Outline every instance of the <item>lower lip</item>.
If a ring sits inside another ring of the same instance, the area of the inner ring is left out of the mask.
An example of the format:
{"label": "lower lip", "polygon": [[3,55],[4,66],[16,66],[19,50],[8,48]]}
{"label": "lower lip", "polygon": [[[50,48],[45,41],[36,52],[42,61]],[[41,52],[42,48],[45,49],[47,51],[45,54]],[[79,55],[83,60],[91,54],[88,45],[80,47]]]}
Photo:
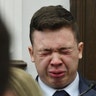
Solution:
{"label": "lower lip", "polygon": [[63,72],[61,73],[56,73],[58,74],[54,73],[49,73],[51,77],[58,78],[60,78],[64,76],[66,74]]}

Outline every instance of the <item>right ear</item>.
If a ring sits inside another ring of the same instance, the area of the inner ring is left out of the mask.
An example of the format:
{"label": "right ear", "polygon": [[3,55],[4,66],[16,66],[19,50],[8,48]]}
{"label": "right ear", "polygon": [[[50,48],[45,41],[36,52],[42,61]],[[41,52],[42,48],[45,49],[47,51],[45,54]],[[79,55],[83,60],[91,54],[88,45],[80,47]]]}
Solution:
{"label": "right ear", "polygon": [[28,47],[29,52],[32,62],[34,62],[34,58],[33,51],[33,47],[31,46]]}

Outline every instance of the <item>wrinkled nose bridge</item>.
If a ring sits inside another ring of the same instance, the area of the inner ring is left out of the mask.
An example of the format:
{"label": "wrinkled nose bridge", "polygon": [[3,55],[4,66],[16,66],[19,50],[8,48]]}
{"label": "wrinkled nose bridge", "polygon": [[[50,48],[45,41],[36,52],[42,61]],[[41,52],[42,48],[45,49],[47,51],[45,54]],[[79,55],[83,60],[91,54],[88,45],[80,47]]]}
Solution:
{"label": "wrinkled nose bridge", "polygon": [[60,54],[56,52],[55,51],[52,55],[51,62],[51,64],[60,64],[62,62],[60,58]]}

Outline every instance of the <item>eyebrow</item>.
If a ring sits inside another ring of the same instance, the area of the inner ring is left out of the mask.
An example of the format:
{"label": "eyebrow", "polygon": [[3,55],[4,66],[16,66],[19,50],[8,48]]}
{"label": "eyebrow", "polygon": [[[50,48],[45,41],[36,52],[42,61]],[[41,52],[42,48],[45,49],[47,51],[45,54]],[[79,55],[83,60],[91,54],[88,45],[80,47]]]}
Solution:
{"label": "eyebrow", "polygon": [[[62,48],[58,48],[57,51],[64,50],[74,49],[72,48],[74,47],[60,47]],[[47,48],[42,48],[44,49],[40,49],[39,52],[41,52],[46,51],[46,52],[54,50],[55,49]]]}
{"label": "eyebrow", "polygon": [[58,50],[61,50],[72,49],[74,47],[63,47]]}
{"label": "eyebrow", "polygon": [[45,48],[38,50],[39,52],[46,51],[51,51],[51,48]]}

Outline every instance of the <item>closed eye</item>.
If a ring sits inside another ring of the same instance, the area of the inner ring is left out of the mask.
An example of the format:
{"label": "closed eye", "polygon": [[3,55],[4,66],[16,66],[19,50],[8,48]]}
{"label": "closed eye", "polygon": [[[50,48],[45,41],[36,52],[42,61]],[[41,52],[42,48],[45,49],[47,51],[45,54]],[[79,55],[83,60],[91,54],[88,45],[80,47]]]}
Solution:
{"label": "closed eye", "polygon": [[64,51],[66,50],[62,51],[59,53],[67,55],[71,54],[71,51],[68,50]]}
{"label": "closed eye", "polygon": [[53,52],[49,49],[45,49],[41,51],[38,53],[42,56],[45,56],[51,54]]}
{"label": "closed eye", "polygon": [[71,54],[72,50],[72,48],[62,48],[58,51],[62,54],[67,55]]}

